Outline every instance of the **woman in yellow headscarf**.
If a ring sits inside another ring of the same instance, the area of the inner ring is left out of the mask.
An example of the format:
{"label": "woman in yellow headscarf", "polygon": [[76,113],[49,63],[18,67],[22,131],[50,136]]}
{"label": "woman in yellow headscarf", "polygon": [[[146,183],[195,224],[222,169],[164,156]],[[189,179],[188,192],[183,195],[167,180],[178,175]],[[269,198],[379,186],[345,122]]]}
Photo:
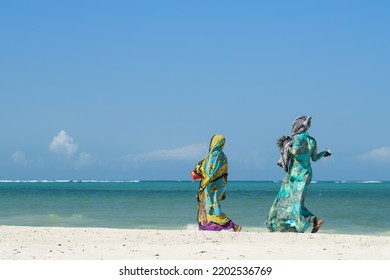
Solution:
{"label": "woman in yellow headscarf", "polygon": [[226,198],[225,190],[226,190],[228,171],[228,163],[226,155],[222,151],[225,144],[225,137],[221,135],[214,135],[211,140],[208,155],[195,166],[195,173],[201,176],[201,180],[199,185],[199,189],[197,194],[198,206],[198,224],[200,230],[205,230],[216,231],[232,229],[235,231],[240,231],[241,227],[233,222],[223,211],[222,213],[220,202]]}

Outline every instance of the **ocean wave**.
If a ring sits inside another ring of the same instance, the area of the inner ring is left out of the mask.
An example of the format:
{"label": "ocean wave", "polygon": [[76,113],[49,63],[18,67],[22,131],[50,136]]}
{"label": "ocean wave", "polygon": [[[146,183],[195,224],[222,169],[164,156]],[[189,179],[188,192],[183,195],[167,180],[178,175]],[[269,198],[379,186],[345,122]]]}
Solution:
{"label": "ocean wave", "polygon": [[185,227],[186,230],[198,230],[198,225],[196,224],[187,224]]}
{"label": "ocean wave", "polygon": [[0,183],[137,183],[142,182],[139,180],[0,180]]}
{"label": "ocean wave", "polygon": [[379,183],[383,183],[383,181],[372,180],[369,180],[365,181],[360,181],[356,183],[368,184],[372,184],[375,183],[373,184]]}
{"label": "ocean wave", "polygon": [[59,183],[72,182],[76,182],[72,180],[0,180],[0,183],[52,183],[56,182]]}
{"label": "ocean wave", "polygon": [[82,214],[77,214],[63,215],[52,213],[45,214],[17,215],[5,217],[0,217],[0,224],[5,225],[15,225],[38,226],[83,226],[88,227],[92,223],[96,221],[96,219],[87,216]]}
{"label": "ocean wave", "polygon": [[85,183],[138,183],[142,181],[138,180],[81,180],[78,182]]}
{"label": "ocean wave", "polygon": [[43,182],[42,180],[0,180],[0,183],[32,183]]}

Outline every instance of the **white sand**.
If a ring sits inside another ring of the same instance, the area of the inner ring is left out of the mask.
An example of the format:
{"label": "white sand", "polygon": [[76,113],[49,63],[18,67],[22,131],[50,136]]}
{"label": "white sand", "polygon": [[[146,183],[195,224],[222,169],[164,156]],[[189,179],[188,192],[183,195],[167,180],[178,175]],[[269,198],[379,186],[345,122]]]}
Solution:
{"label": "white sand", "polygon": [[247,232],[203,232],[192,230],[144,230],[122,229],[47,227],[26,227],[0,226],[0,260],[30,260],[34,259],[45,260],[146,260],[208,260],[212,259],[223,260],[254,260],[258,259],[269,260],[383,260],[390,260],[390,236],[367,236],[318,233],[314,234]]}

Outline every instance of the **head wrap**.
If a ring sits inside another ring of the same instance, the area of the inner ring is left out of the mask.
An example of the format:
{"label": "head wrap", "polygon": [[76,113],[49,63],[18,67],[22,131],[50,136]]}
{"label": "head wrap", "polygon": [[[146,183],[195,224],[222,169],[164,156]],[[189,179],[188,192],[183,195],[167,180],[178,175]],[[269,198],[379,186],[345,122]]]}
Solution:
{"label": "head wrap", "polygon": [[292,126],[291,131],[292,136],[305,132],[310,128],[311,124],[311,116],[298,116],[295,120]]}
{"label": "head wrap", "polygon": [[224,136],[222,135],[215,135],[210,139],[209,153],[213,151],[218,151],[219,149],[221,152],[224,147],[226,141]]}
{"label": "head wrap", "polygon": [[291,137],[289,136],[284,136],[280,137],[277,141],[277,146],[279,147],[280,153],[280,157],[277,163],[277,164],[285,170],[285,172],[288,172],[290,163],[291,157],[290,149],[292,145],[292,137],[295,135],[305,132],[310,128],[311,124],[311,117],[309,116],[298,116],[295,120],[292,126],[291,131]]}

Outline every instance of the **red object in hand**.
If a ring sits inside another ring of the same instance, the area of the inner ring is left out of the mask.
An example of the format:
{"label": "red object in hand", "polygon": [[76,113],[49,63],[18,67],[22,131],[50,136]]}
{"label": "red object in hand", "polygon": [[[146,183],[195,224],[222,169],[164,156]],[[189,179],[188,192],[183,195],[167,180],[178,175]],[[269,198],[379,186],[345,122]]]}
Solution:
{"label": "red object in hand", "polygon": [[194,181],[202,178],[201,175],[200,175],[194,172],[196,171],[192,170],[190,174],[191,174],[192,178]]}

